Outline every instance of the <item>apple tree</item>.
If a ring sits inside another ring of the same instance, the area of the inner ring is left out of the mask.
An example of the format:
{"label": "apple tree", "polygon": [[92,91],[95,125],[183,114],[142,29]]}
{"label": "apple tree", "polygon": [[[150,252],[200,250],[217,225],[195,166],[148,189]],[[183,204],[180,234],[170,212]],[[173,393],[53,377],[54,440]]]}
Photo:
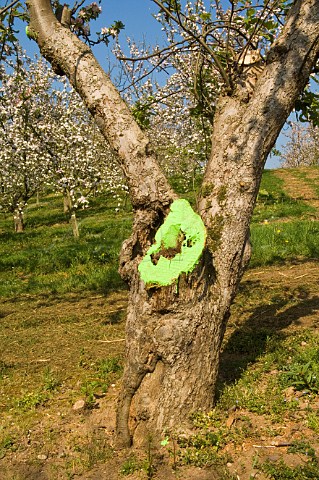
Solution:
{"label": "apple tree", "polygon": [[134,212],[134,223],[131,237],[124,242],[120,258],[120,271],[130,288],[126,328],[126,363],[117,408],[117,435],[119,443],[123,445],[146,438],[146,432],[161,435],[163,430],[183,428],[193,410],[208,410],[212,407],[219,363],[219,353],[231,306],[240,280],[250,258],[249,226],[265,161],[294,105],[302,93],[317,62],[319,51],[319,2],[315,0],[252,0],[211,1],[211,10],[205,10],[205,2],[198,0],[185,3],[179,0],[154,1],[163,20],[181,32],[181,40],[201,57],[206,74],[215,78],[219,87],[212,119],[211,152],[205,171],[196,213],[173,191],[159,166],[155,151],[145,132],[141,130],[130,110],[95,58],[88,42],[80,39],[72,27],[72,12],[65,6],[64,17],[53,11],[49,0],[28,0],[30,34],[39,45],[41,52],[57,71],[65,74],[84,101],[100,129],[118,156],[127,182]]}

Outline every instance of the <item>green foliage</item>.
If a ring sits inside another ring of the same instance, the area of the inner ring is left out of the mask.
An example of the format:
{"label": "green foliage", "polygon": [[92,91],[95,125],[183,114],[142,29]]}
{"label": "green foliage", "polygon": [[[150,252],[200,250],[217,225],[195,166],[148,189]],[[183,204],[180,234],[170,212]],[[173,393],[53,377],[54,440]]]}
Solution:
{"label": "green foliage", "polygon": [[86,400],[86,404],[88,408],[93,408],[96,402],[95,396],[101,394],[105,394],[111,383],[116,381],[120,376],[123,370],[123,366],[119,357],[112,357],[104,359],[88,367],[85,362],[81,361],[84,368],[90,370],[81,388],[82,392],[85,396]]}
{"label": "green foliage", "polygon": [[[307,88],[306,88],[295,104],[295,109],[297,113],[297,117],[299,121],[304,122],[311,122],[315,126],[319,126],[319,94],[315,92],[311,91]],[[319,83],[318,79],[316,79],[316,82]]]}
{"label": "green foliage", "polygon": [[219,446],[222,442],[222,440],[218,434],[209,431],[204,433],[198,434],[185,439],[183,438],[178,439],[178,443],[181,448],[192,447],[198,449],[202,449],[208,447],[214,447],[217,451]]}
{"label": "green foliage", "polygon": [[319,467],[317,462],[308,461],[305,465],[299,465],[294,468],[289,466],[282,460],[275,463],[268,461],[258,467],[272,480],[315,480],[319,478]]}
{"label": "green foliage", "polygon": [[11,55],[16,49],[16,43],[18,42],[16,26],[17,20],[28,21],[28,13],[24,7],[22,2],[8,2],[8,4],[0,8],[0,44],[1,46],[0,61],[3,61],[6,57]]}
{"label": "green foliage", "polygon": [[309,347],[295,352],[294,353],[292,360],[282,367],[281,381],[284,386],[292,386],[297,390],[301,390],[305,393],[312,393],[316,394],[319,393],[319,346]]}
{"label": "green foliage", "polygon": [[4,458],[7,452],[10,451],[14,451],[16,448],[15,439],[10,435],[5,435],[0,441],[0,459]]}
{"label": "green foliage", "polygon": [[136,121],[140,127],[144,130],[148,129],[150,126],[150,121],[151,117],[154,113],[152,111],[151,105],[152,97],[149,97],[147,103],[140,101],[136,101],[134,105],[131,107],[131,111]]}
{"label": "green foliage", "polygon": [[51,367],[47,367],[44,371],[43,376],[43,388],[45,391],[52,392],[56,390],[61,384],[60,380],[56,378],[55,374],[54,373],[50,368]]}
{"label": "green foliage", "polygon": [[138,461],[134,455],[130,455],[128,459],[126,459],[122,466],[120,470],[120,473],[125,476],[130,475],[140,470],[141,466],[140,461]]}
{"label": "green foliage", "polygon": [[40,406],[42,406],[47,402],[49,397],[46,393],[40,391],[37,391],[33,392],[28,392],[19,399],[16,402],[16,407],[21,410],[24,411],[32,410]]}
{"label": "green foliage", "polygon": [[299,453],[308,456],[314,463],[316,460],[316,455],[315,450],[308,442],[300,441],[294,441],[291,446],[288,447],[288,453]]}

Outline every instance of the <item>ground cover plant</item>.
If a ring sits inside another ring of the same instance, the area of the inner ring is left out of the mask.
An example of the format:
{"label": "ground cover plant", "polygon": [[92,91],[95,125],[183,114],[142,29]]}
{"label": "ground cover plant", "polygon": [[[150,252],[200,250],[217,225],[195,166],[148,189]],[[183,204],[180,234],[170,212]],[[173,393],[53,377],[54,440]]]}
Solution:
{"label": "ground cover plant", "polygon": [[[11,218],[1,217],[0,230],[1,239],[0,368],[0,407],[2,420],[0,430],[0,477],[6,480],[45,479],[166,479],[174,478],[189,479],[302,479],[318,478],[319,410],[318,384],[319,342],[318,331],[318,236],[296,236],[307,222],[315,229],[317,225],[313,209],[307,209],[304,200],[294,200],[288,195],[289,185],[282,177],[291,178],[288,169],[276,182],[278,171],[266,172],[264,188],[271,193],[275,207],[279,212],[277,198],[284,198],[284,204],[296,205],[289,216],[265,219],[262,209],[271,209],[271,201],[259,200],[252,230],[254,252],[252,268],[244,276],[227,331],[223,347],[216,407],[207,416],[197,411],[192,415],[193,433],[167,431],[160,443],[145,438],[147,446],[118,452],[113,442],[116,398],[123,366],[125,309],[127,304],[127,291],[117,275],[117,257],[121,242],[128,235],[131,219],[129,209],[116,213],[114,204],[105,208],[105,199],[95,199],[89,209],[79,212],[80,239],[74,239],[71,227],[61,211],[62,197],[49,196],[31,204],[26,213],[26,231],[22,234],[12,234]],[[281,250],[281,254],[265,257],[261,250],[279,250],[278,230],[286,227],[285,239],[300,250]],[[303,249],[311,237],[314,245],[311,251]],[[264,233],[273,228],[274,243],[269,243],[271,236]],[[269,187],[272,176],[276,187],[276,193]],[[263,233],[260,242],[256,241],[256,231]],[[299,193],[305,181],[300,176]],[[311,176],[318,170],[308,169]]]}

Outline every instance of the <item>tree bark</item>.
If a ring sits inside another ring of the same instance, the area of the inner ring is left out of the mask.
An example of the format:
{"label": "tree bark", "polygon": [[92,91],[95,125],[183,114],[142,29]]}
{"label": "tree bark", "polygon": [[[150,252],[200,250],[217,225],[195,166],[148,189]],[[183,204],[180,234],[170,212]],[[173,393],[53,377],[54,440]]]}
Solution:
{"label": "tree bark", "polygon": [[219,363],[219,352],[231,306],[237,287],[250,256],[249,225],[259,186],[264,163],[284,123],[306,83],[319,52],[319,2],[315,0],[295,0],[284,28],[268,54],[262,73],[252,84],[239,77],[234,92],[220,96],[214,120],[212,139],[212,153],[205,173],[199,205],[199,211],[207,230],[206,246],[200,261],[192,273],[180,276],[176,285],[159,288],[147,288],[139,276],[138,265],[153,241],[155,233],[169,211],[170,204],[176,197],[159,168],[155,157],[144,134],[135,123],[128,109],[94,58],[90,50],[56,20],[51,10],[48,0],[30,0],[31,26],[43,54],[51,63],[63,70],[86,103],[103,133],[118,154],[128,183],[134,211],[134,223],[132,236],[123,244],[120,261],[120,272],[130,285],[129,302],[126,331],[127,341],[126,361],[117,413],[117,434],[120,445],[129,445],[131,441],[140,442],[150,433],[161,436],[166,429],[175,431],[186,427],[190,413],[197,410],[208,410],[212,407]]}
{"label": "tree bark", "polygon": [[64,190],[63,195],[63,210],[65,214],[70,214],[72,211],[72,200],[70,194],[71,193],[67,190]]}
{"label": "tree bark", "polygon": [[16,209],[13,216],[14,224],[14,228],[16,233],[20,233],[24,232],[24,218],[23,213],[20,209]]}
{"label": "tree bark", "polygon": [[70,221],[70,225],[71,223],[74,238],[79,238],[79,231],[77,219],[76,214],[74,211],[71,215]]}

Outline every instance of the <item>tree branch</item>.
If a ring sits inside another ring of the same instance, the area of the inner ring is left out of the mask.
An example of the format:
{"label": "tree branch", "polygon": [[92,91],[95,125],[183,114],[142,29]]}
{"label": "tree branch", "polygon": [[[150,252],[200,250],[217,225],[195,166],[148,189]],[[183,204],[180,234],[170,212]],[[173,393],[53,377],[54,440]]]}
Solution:
{"label": "tree branch", "polygon": [[31,20],[30,27],[34,33],[43,56],[53,65],[61,69],[68,77],[75,90],[79,93],[107,141],[120,158],[121,166],[128,183],[133,207],[143,209],[159,207],[163,205],[169,205],[174,197],[173,193],[157,162],[156,158],[150,147],[148,139],[137,124],[128,107],[122,99],[110,80],[93,55],[89,47],[87,46],[66,28],[61,25],[54,16],[49,0],[29,0],[28,6]]}
{"label": "tree branch", "polygon": [[1,15],[17,4],[19,1],[20,0],[15,0],[8,5],[9,6],[3,7],[0,11],[0,15]]}
{"label": "tree branch", "polygon": [[215,63],[218,70],[222,77],[227,88],[230,89],[231,87],[230,80],[218,57],[214,52],[212,48],[208,46],[202,37],[196,35],[190,30],[178,19],[158,0],[151,0],[155,3],[178,25],[189,35],[197,41],[212,58]]}

